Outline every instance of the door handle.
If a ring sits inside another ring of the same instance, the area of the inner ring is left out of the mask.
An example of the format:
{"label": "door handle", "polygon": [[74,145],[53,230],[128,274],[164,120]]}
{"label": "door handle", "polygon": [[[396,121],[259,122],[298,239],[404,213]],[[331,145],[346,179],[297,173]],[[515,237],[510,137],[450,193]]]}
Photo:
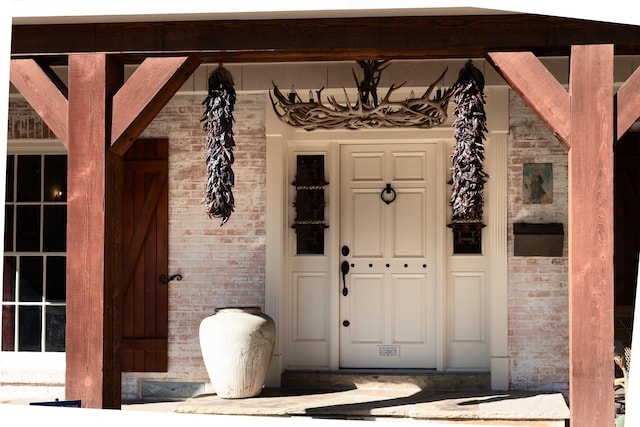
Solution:
{"label": "door handle", "polygon": [[346,286],[346,276],[350,269],[348,261],[344,260],[341,264],[341,271],[342,275],[343,287],[342,292],[343,296],[347,296],[348,294],[348,290]]}
{"label": "door handle", "polygon": [[182,280],[182,275],[180,274],[176,274],[169,276],[163,274],[159,276],[159,282],[164,285],[166,285],[171,281],[175,279],[175,280],[180,281]]}

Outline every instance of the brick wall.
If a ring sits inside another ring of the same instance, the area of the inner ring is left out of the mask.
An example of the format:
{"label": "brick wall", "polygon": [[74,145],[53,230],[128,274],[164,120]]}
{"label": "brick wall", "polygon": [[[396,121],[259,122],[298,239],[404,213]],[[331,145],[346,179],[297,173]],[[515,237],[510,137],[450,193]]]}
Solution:
{"label": "brick wall", "polygon": [[[569,378],[568,329],[568,283],[567,232],[568,195],[567,168],[567,151],[548,129],[514,92],[510,90],[510,124],[508,166],[508,292],[509,342],[511,387],[517,389],[567,391]],[[565,224],[564,257],[514,257],[513,222],[559,222]],[[523,196],[523,166],[527,163],[553,163],[553,202],[546,204],[525,204]]]}
{"label": "brick wall", "polygon": [[49,129],[26,101],[20,97],[10,97],[10,108],[8,118],[8,139],[52,139],[56,138],[52,131]]}
{"label": "brick wall", "polygon": [[[203,143],[205,135],[200,121],[203,95],[176,95],[141,136],[170,139],[170,171],[169,274],[181,273],[184,280],[171,282],[169,317],[169,373],[123,374],[123,399],[139,398],[143,380],[207,382],[208,378],[200,354],[198,331],[200,321],[221,305],[265,305],[265,208],[266,142],[265,135],[264,94],[240,94],[236,105],[234,130],[236,139],[235,185],[236,209],[228,223],[221,227],[218,219],[207,219],[202,203],[205,174]],[[561,222],[567,225],[567,154],[565,149],[519,98],[511,91],[508,179],[508,211],[509,348],[511,363],[511,388],[518,389],[568,391],[568,265],[565,236],[565,257],[513,257],[513,222]],[[553,204],[523,204],[522,171],[524,163],[553,163]],[[9,138],[53,138],[52,134],[24,101],[15,98],[10,101]]]}
{"label": "brick wall", "polygon": [[206,173],[204,143],[206,134],[202,129],[203,95],[176,95],[145,131],[141,137],[169,137],[169,274],[182,273],[183,280],[171,282],[169,290],[169,372],[165,374],[124,374],[123,379],[123,398],[139,397],[140,382],[144,379],[168,381],[209,381],[201,356],[198,335],[200,321],[220,306],[261,306],[264,310],[265,294],[266,147],[264,107],[265,94],[239,94],[234,113],[235,121],[233,128],[236,142],[234,170],[235,174],[234,192],[236,208],[228,222],[221,227],[219,219],[208,219],[203,201]]}
{"label": "brick wall", "polygon": [[[169,286],[169,371],[165,373],[124,373],[123,378],[123,400],[140,398],[142,381],[147,380],[174,382],[207,382],[208,378],[201,356],[198,337],[200,321],[222,305],[264,306],[265,298],[266,145],[264,108],[266,94],[239,94],[235,109],[234,133],[236,142],[234,167],[235,177],[234,195],[237,208],[227,223],[220,227],[220,219],[209,219],[201,202],[204,194],[206,173],[204,143],[206,134],[202,129],[202,101],[205,95],[178,95],[173,98],[144,132],[141,138],[169,138],[169,274],[182,273],[183,281],[172,281]],[[25,101],[17,97],[11,99],[9,121],[9,139],[51,139],[55,137]]]}

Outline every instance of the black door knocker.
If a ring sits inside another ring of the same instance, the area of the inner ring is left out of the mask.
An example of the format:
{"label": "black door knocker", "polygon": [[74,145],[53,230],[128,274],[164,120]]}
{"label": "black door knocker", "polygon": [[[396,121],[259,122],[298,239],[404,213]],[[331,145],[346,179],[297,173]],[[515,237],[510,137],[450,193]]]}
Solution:
{"label": "black door knocker", "polygon": [[383,201],[388,205],[395,201],[395,200],[397,196],[396,191],[392,188],[390,183],[387,183],[385,188],[381,191],[380,196],[382,200]]}

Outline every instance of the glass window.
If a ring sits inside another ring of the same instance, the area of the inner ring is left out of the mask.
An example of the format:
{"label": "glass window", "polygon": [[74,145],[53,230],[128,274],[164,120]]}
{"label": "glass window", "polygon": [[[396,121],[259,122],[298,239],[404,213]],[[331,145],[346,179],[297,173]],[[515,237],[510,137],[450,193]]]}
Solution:
{"label": "glass window", "polygon": [[44,200],[49,202],[53,201],[62,202],[66,201],[67,157],[63,155],[54,156],[45,156],[44,163],[45,167],[44,168]]}
{"label": "glass window", "polygon": [[18,156],[16,181],[17,197],[17,202],[38,202],[42,201],[41,192],[42,185],[41,180],[41,155],[23,155]]}
{"label": "glass window", "polygon": [[40,248],[40,205],[19,205],[15,207],[16,211],[16,251],[21,252],[38,252]]}
{"label": "glass window", "polygon": [[49,206],[44,206],[43,241],[43,252],[62,252],[66,251],[66,222],[67,212],[66,205],[53,205]]}
{"label": "glass window", "polygon": [[6,305],[2,307],[2,326],[3,324],[2,332],[2,351],[15,351],[15,341],[14,337],[15,327],[14,323],[15,321],[15,306]]}
{"label": "glass window", "polygon": [[13,237],[14,231],[14,211],[13,206],[5,205],[5,219],[4,242],[4,250],[5,252],[14,250],[13,241],[14,241]]}
{"label": "glass window", "polygon": [[324,211],[326,206],[325,199],[325,187],[328,183],[325,180],[324,155],[299,155],[296,159],[296,179],[292,184],[296,189],[296,196],[294,204],[296,214],[293,226],[296,236],[296,254],[301,255],[324,255],[325,243],[325,231],[326,227]]}
{"label": "glass window", "polygon": [[2,292],[1,351],[65,352],[66,296],[66,228],[67,216],[66,195],[67,155],[30,154],[26,155],[12,154],[7,156],[7,183],[5,209],[4,276]]}
{"label": "glass window", "polygon": [[15,156],[7,156],[6,184],[6,188],[5,201],[8,202],[12,202],[14,199],[14,180]]}
{"label": "glass window", "polygon": [[47,285],[46,300],[50,302],[65,302],[66,298],[66,257],[60,256],[47,256],[46,275],[46,281]]}

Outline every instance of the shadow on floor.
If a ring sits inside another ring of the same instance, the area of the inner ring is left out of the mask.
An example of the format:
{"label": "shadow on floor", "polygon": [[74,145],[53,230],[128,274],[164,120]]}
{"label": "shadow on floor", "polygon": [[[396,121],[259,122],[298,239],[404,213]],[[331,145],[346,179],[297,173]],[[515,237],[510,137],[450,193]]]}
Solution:
{"label": "shadow on floor", "polygon": [[569,417],[569,410],[561,393],[550,393],[473,391],[437,392],[425,390],[355,389],[346,390],[295,390],[265,389],[259,397],[240,399],[222,399],[214,394],[204,395],[189,399],[176,406],[176,412],[238,415],[303,416],[322,418],[364,419],[379,418],[402,418],[432,420],[555,420],[562,426]]}

